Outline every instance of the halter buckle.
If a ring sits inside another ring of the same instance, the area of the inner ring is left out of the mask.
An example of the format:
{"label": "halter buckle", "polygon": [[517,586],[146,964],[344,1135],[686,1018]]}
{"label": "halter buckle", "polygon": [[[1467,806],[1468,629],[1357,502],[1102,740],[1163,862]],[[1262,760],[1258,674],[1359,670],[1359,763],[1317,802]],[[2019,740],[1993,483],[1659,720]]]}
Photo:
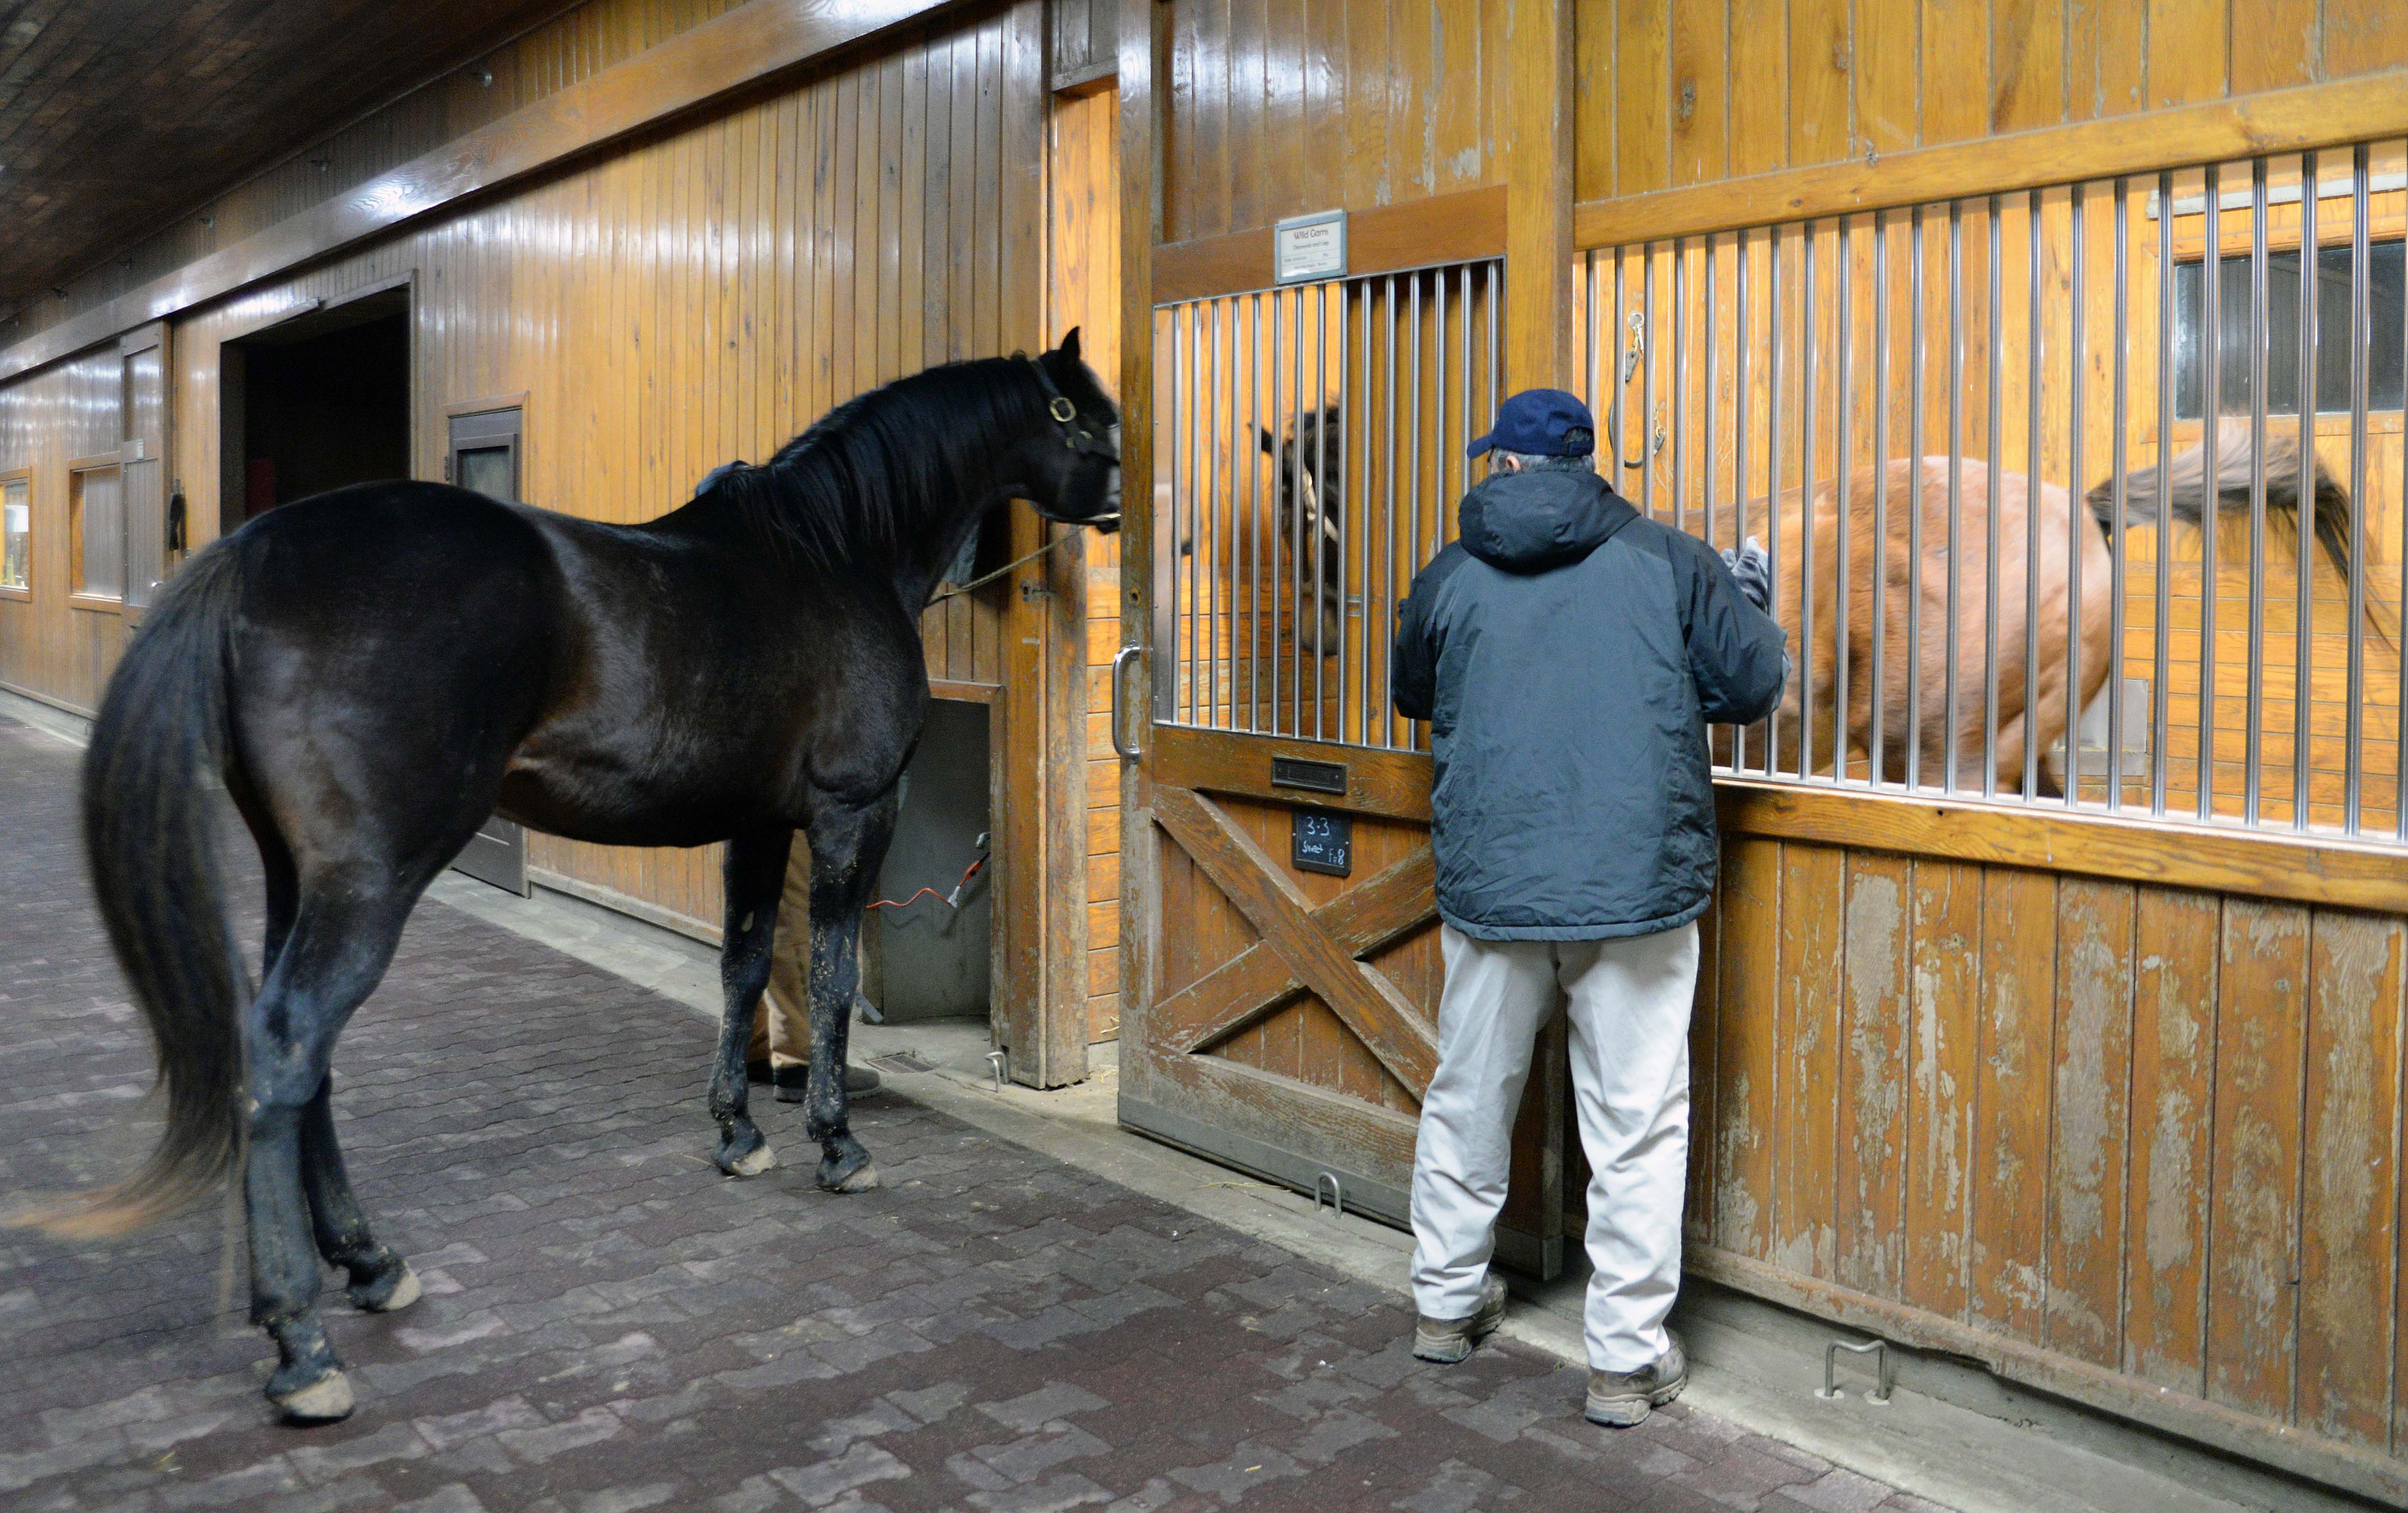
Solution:
{"label": "halter buckle", "polygon": [[1049,401],[1049,413],[1057,423],[1068,425],[1076,419],[1075,406],[1065,396],[1056,395]]}

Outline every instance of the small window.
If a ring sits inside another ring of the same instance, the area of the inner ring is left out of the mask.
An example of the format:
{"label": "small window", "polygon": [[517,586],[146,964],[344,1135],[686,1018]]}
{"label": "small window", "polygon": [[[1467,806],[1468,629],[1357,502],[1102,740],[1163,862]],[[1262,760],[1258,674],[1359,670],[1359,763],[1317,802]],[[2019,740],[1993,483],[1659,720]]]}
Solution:
{"label": "small window", "polygon": [[[2316,341],[2314,356],[2315,409],[2321,413],[2346,412],[2352,407],[2350,347],[2352,247],[2321,247],[2316,257]],[[2372,326],[2368,373],[2368,407],[2373,411],[2402,408],[2403,242],[2390,239],[2369,248],[2369,300]],[[2297,415],[2300,404],[2300,252],[2296,249],[2269,252],[2266,264],[2267,414]],[[2219,414],[2252,413],[2251,256],[2236,253],[2219,258],[2216,295]],[[2200,419],[2202,387],[2203,258],[2175,264],[2175,412],[2181,419]]]}
{"label": "small window", "polygon": [[515,502],[517,492],[513,447],[498,446],[464,448],[458,454],[459,481],[461,486],[503,502]]}
{"label": "small window", "polygon": [[124,525],[121,467],[113,463],[77,468],[70,473],[70,554],[74,576],[70,591],[81,596],[122,600],[124,583]]}
{"label": "small window", "polygon": [[26,590],[30,587],[30,507],[28,481],[22,477],[0,483],[0,588]]}

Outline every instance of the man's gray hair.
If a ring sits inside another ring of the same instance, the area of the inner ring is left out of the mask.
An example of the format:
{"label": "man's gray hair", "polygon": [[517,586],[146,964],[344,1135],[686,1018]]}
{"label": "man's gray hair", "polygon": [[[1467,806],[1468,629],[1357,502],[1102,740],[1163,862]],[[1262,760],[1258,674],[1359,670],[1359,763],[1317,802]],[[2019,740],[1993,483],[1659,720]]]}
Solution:
{"label": "man's gray hair", "polygon": [[1498,455],[1515,459],[1524,471],[1593,472],[1595,468],[1595,455],[1565,456],[1550,454],[1527,454],[1508,451],[1498,448]]}

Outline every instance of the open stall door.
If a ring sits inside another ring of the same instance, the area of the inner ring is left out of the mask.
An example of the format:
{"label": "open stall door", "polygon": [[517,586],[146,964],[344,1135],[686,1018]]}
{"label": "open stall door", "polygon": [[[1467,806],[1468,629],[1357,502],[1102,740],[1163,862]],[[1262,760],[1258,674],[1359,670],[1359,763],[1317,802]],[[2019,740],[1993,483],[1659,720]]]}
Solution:
{"label": "open stall door", "polygon": [[[1495,406],[1502,265],[1487,261],[1186,299],[1155,309],[1151,550],[1124,562],[1125,591],[1153,606],[1144,654],[1151,699],[1124,652],[1114,740],[1140,761],[1139,802],[1127,817],[1124,930],[1136,946],[1124,977],[1121,1120],[1126,1126],[1303,1192],[1338,1192],[1347,1209],[1405,1224],[1419,1106],[1436,1064],[1436,1011],[1441,981],[1424,731],[1396,716],[1387,698],[1387,637],[1412,573],[1453,535],[1454,501],[1468,481],[1462,448]],[[1560,1263],[1563,1059],[1542,1047],[1516,1133],[1513,1192],[1498,1249],[1508,1264],[1549,1276]]]}

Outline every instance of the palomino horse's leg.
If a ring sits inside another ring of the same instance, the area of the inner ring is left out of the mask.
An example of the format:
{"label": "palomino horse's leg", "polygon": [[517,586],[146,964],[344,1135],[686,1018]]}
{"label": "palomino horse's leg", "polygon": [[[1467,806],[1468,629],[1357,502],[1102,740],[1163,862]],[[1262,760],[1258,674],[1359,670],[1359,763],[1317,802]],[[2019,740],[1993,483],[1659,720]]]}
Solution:
{"label": "palomino horse's leg", "polygon": [[829,1192],[851,1192],[875,1189],[879,1180],[867,1151],[850,1132],[847,1096],[843,1084],[851,1011],[858,985],[857,945],[861,919],[892,835],[897,799],[892,788],[866,807],[824,803],[808,830],[812,854],[810,891],[811,933],[809,980],[811,1047],[807,1102],[807,1129],[824,1147],[817,1182]]}
{"label": "palomino horse's leg", "polygon": [[776,922],[793,836],[792,829],[781,827],[732,838],[726,845],[724,869],[723,1021],[710,1083],[710,1106],[723,1135],[714,1161],[724,1173],[738,1178],[757,1175],[775,1166],[775,1153],[750,1117],[746,1055],[760,1001],[770,978]]}
{"label": "palomino horse's leg", "polygon": [[[251,1318],[276,1340],[281,1360],[265,1391],[290,1420],[306,1423],[348,1417],[353,1396],[316,1312],[321,1259],[312,1190],[322,1184],[305,1178],[303,1149],[313,1103],[322,1103],[333,1045],[344,1023],[382,977],[415,892],[361,893],[340,884],[301,899],[289,934],[244,1023],[252,1106],[245,1181],[252,1291]],[[390,1307],[408,1291],[406,1264],[375,1271],[371,1300]],[[325,1187],[331,1217],[335,1189]],[[330,1115],[324,1147],[332,1149]],[[366,1236],[364,1220],[351,1234]]]}

